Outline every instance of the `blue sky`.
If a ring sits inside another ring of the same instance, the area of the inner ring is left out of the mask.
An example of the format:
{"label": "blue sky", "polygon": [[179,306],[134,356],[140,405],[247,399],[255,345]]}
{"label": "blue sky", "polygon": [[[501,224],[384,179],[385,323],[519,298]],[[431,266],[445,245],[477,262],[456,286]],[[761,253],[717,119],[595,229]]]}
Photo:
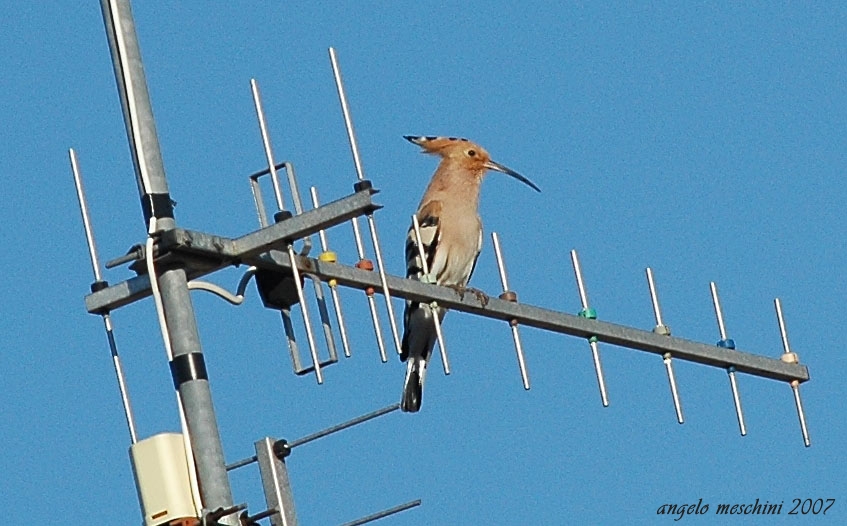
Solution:
{"label": "blue sky", "polygon": [[[643,267],[653,266],[665,319],[677,336],[709,343],[719,339],[707,284],[718,282],[729,334],[746,351],[776,357],[782,352],[772,301],[781,297],[792,345],[813,376],[802,388],[813,446],[804,449],[788,385],[739,375],[749,435],[739,436],[725,372],[679,361],[675,367],[687,423],[677,424],[660,358],[601,344],[611,407],[601,408],[588,345],[582,340],[526,329],[522,331],[533,388],[523,392],[506,324],[450,313],[444,326],[454,374],[447,378],[432,368],[421,414],[393,415],[295,450],[288,464],[302,524],[336,524],[419,497],[424,505],[385,524],[654,524],[661,504],[784,502],[782,522],[795,499],[837,498],[825,517],[833,524],[845,518],[845,335],[844,171],[847,148],[847,9],[836,3],[757,3],[749,6],[661,3],[526,5],[509,2],[418,3],[344,2],[301,8],[274,2],[182,3],[137,2],[134,11],[170,188],[180,226],[234,237],[257,227],[246,177],[265,163],[248,82],[254,76],[260,83],[277,159],[293,161],[304,186],[317,185],[325,202],[348,194],[355,178],[327,55],[331,44],[339,53],[366,174],[380,190],[377,220],[389,272],[402,274],[404,229],[436,164],[402,139],[402,134],[466,135],[543,188],[541,195],[495,173],[484,183],[481,213],[487,232],[500,232],[512,285],[524,302],[576,313],[580,308],[567,251],[578,248],[592,305],[603,320],[649,329],[654,325]],[[122,254],[145,234],[99,6],[6,2],[0,43],[0,172],[5,183],[0,222],[5,247],[2,315],[0,493],[29,517],[58,513],[100,524],[139,524],[140,515],[126,449],[129,443],[101,322],[82,308],[91,275],[67,158],[70,146],[78,151],[102,259]],[[380,364],[361,293],[342,293],[355,355],[326,370],[326,385],[292,375],[278,315],[262,308],[252,285],[244,306],[236,308],[202,292],[193,295],[227,460],[250,456],[253,442],[265,436],[291,439],[399,400],[403,369],[396,359]],[[141,437],[179,429],[173,391],[151,300],[119,310],[113,317]],[[264,509],[258,473],[247,467],[232,474],[235,501]],[[471,284],[495,294],[500,290],[492,250],[487,241]],[[346,225],[328,233],[343,263],[356,261],[351,231]],[[232,289],[241,274],[230,268],[212,279]],[[130,276],[126,268],[106,273],[113,284]],[[734,517],[733,524],[762,523],[762,518]],[[714,522],[713,514],[681,521]]]}

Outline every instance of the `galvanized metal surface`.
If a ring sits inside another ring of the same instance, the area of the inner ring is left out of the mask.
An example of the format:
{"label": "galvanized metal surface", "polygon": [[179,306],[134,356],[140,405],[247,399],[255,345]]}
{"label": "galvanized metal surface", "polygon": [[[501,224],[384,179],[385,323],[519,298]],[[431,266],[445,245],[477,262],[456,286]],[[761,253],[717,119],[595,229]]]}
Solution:
{"label": "galvanized metal surface", "polygon": [[[121,360],[118,351],[110,314],[107,312],[102,314],[106,334],[110,349],[113,366],[115,372],[131,442],[133,445],[138,441],[136,427]],[[69,149],[69,155],[77,196],[83,223],[95,283],[101,282],[102,278],[98,254],[92,228],[80,170],[75,150]]]}
{"label": "galvanized metal surface", "polygon": [[[130,147],[132,153],[145,223],[155,217],[155,224],[159,230],[166,231],[175,228],[175,221],[170,211],[170,198],[142,61],[129,0],[101,0],[101,9],[110,49]],[[208,509],[229,508],[233,503],[229,479],[226,473],[215,413],[207,379],[191,379],[181,383],[178,388],[183,406],[204,507]],[[170,329],[168,336],[175,356],[193,353],[203,356],[197,335],[196,322],[187,284],[186,269],[189,265],[170,267],[159,278],[167,325]],[[229,516],[221,519],[220,523],[235,526],[238,522],[237,517]]]}
{"label": "galvanized metal surface", "polygon": [[385,510],[350,522],[345,523],[341,526],[360,526],[407,510],[419,506],[422,500],[418,499]]}
{"label": "galvanized metal surface", "polygon": [[283,459],[278,458],[274,452],[274,445],[276,441],[271,438],[267,437],[255,442],[256,458],[258,463],[268,509],[278,511],[270,517],[271,526],[297,526],[297,521],[292,493],[286,465]]}
{"label": "galvanized metal surface", "polygon": [[[195,268],[186,269],[190,279],[197,278],[224,267],[241,262],[246,263],[245,259],[275,248],[284,248],[284,240],[300,238],[349,220],[365,212],[380,207],[372,203],[370,191],[362,191],[235,239],[177,228],[163,233],[157,245],[163,250],[178,250],[183,254],[197,256]],[[150,295],[149,278],[145,275],[140,275],[114,285],[85,297],[87,312],[98,314],[121,307]]]}
{"label": "galvanized metal surface", "polygon": [[[398,297],[419,301],[436,301],[444,307],[504,321],[517,319],[519,324],[587,339],[593,336],[606,343],[661,355],[671,351],[675,358],[711,366],[725,368],[734,365],[739,372],[785,381],[797,380],[803,382],[809,379],[808,369],[804,365],[786,363],[781,360],[658,334],[598,320],[593,320],[540,307],[490,298],[484,306],[474,294],[465,294],[462,298],[454,289],[387,275],[388,284]],[[352,267],[302,258],[299,264],[304,271],[316,274],[325,279],[336,279],[339,284],[360,289],[372,287],[379,292],[379,278],[371,273]],[[289,268],[285,256],[264,256],[250,263],[261,266]]]}
{"label": "galvanized metal surface", "polygon": [[[401,298],[427,302],[436,301],[443,307],[505,321],[516,319],[522,325],[583,338],[595,336],[602,342],[617,346],[630,348],[662,356],[670,351],[677,360],[684,360],[725,369],[733,365],[738,372],[784,381],[797,380],[802,383],[810,379],[806,365],[786,363],[781,360],[701,343],[569,314],[531,305],[510,302],[492,297],[484,306],[474,294],[459,295],[454,289],[393,276],[386,275],[388,286]],[[316,275],[325,280],[334,279],[341,285],[363,290],[370,288],[382,291],[378,274],[342,264],[325,262],[310,258],[298,257],[298,266],[303,272]],[[96,313],[103,309],[114,308],[149,294],[149,283],[145,276],[140,276],[90,295],[85,299],[89,312]],[[241,257],[243,263],[274,270],[290,270],[290,262],[286,254],[275,251],[266,254]],[[273,246],[275,242],[268,233],[262,233],[262,241],[242,242],[240,246],[249,246],[254,252],[257,245]],[[268,228],[275,228],[289,236],[294,229],[285,226],[289,221],[304,220],[308,212]],[[198,243],[182,247],[180,251],[204,253],[209,248],[206,243]],[[313,232],[315,228],[300,223],[297,230]],[[228,249],[211,253],[230,255]],[[324,218],[323,227],[333,222]],[[258,237],[258,232],[250,235]]]}

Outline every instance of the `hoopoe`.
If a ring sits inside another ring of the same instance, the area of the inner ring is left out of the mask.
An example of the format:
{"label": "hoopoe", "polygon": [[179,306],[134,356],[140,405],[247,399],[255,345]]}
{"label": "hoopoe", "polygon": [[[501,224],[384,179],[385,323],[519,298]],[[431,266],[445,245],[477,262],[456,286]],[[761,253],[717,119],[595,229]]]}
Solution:
{"label": "hoopoe", "polygon": [[[409,141],[421,147],[424,153],[441,156],[441,160],[422,198],[416,213],[420,227],[421,241],[428,266],[429,278],[437,284],[451,287],[464,291],[472,274],[482,246],[482,224],[478,212],[479,193],[482,180],[488,170],[494,170],[511,176],[540,192],[539,188],[527,178],[508,168],[491,160],[488,152],[478,145],[464,138],[424,136],[403,136]],[[402,411],[417,412],[420,408],[427,364],[435,345],[436,335],[430,305],[407,300],[404,315],[404,333],[401,345],[401,360],[407,363],[401,406]],[[413,225],[409,230],[406,242],[406,277],[420,280],[424,273]],[[435,308],[441,321],[447,309]]]}

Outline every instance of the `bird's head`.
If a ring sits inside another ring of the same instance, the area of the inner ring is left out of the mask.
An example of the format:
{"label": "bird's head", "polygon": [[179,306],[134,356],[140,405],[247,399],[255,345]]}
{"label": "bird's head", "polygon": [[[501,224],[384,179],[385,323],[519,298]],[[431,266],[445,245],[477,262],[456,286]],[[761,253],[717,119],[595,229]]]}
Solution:
{"label": "bird's head", "polygon": [[524,183],[539,192],[539,188],[527,178],[503,165],[491,160],[489,153],[483,148],[477,144],[464,138],[428,136],[407,136],[403,137],[410,142],[421,147],[424,153],[437,155],[446,161],[456,164],[460,167],[474,173],[478,173],[480,177],[488,170],[492,170],[509,175]]}

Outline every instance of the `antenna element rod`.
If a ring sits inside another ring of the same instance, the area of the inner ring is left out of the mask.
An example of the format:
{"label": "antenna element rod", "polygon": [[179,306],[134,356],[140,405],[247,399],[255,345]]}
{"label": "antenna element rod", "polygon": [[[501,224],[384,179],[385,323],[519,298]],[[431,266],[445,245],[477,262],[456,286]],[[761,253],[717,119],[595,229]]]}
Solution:
{"label": "antenna element rod", "polygon": [[[646,273],[656,324],[653,330],[655,333],[670,336],[671,332],[669,327],[664,325],[660,308],[655,284],[652,269],[647,266]],[[678,423],[683,424],[684,420],[674,371],[671,352],[668,352],[663,355],[663,361],[666,369]]]}
{"label": "antenna element rod", "polygon": [[[432,302],[426,306],[430,311],[433,321],[439,347],[444,372],[445,376],[450,374],[450,368],[446,348],[444,342],[441,324],[437,302]],[[429,267],[423,245],[419,222],[416,214],[412,214],[412,222],[423,274],[420,280],[426,283],[436,283],[435,277],[430,275]]]}
{"label": "antenna element rod", "polygon": [[[581,315],[587,318],[596,319],[596,314],[590,309],[577,252],[574,248],[570,253],[582,307]],[[598,342],[596,336],[588,339],[589,341],[596,375],[601,396],[601,402],[604,407],[608,407],[609,403],[607,394],[602,366],[600,359]]]}
{"label": "antenna element rod", "polygon": [[[782,359],[789,363],[800,363],[797,355],[791,351],[789,343],[780,298],[775,298],[774,303],[778,322],[784,351]],[[804,444],[806,447],[810,447],[811,444],[799,388],[799,382],[795,380],[790,383],[792,390]]]}
{"label": "antenna element rod", "polygon": [[[496,232],[492,232],[492,239],[500,278],[503,289],[503,293],[502,298],[517,301],[517,297],[515,293],[509,290],[507,274],[502,254],[499,238]],[[518,330],[518,324],[516,320],[511,320],[510,325],[515,347],[516,353],[523,386],[525,390],[530,390],[530,382],[525,362],[525,358]]]}
{"label": "antenna element rod", "polygon": [[[710,284],[710,289],[717,322],[721,339],[718,343],[718,347],[734,350],[735,346],[734,340],[728,338],[726,330],[721,306],[718,294],[716,283],[712,281]],[[747,433],[741,402],[734,366],[730,366],[727,370],[731,388],[740,434],[745,437]]]}

